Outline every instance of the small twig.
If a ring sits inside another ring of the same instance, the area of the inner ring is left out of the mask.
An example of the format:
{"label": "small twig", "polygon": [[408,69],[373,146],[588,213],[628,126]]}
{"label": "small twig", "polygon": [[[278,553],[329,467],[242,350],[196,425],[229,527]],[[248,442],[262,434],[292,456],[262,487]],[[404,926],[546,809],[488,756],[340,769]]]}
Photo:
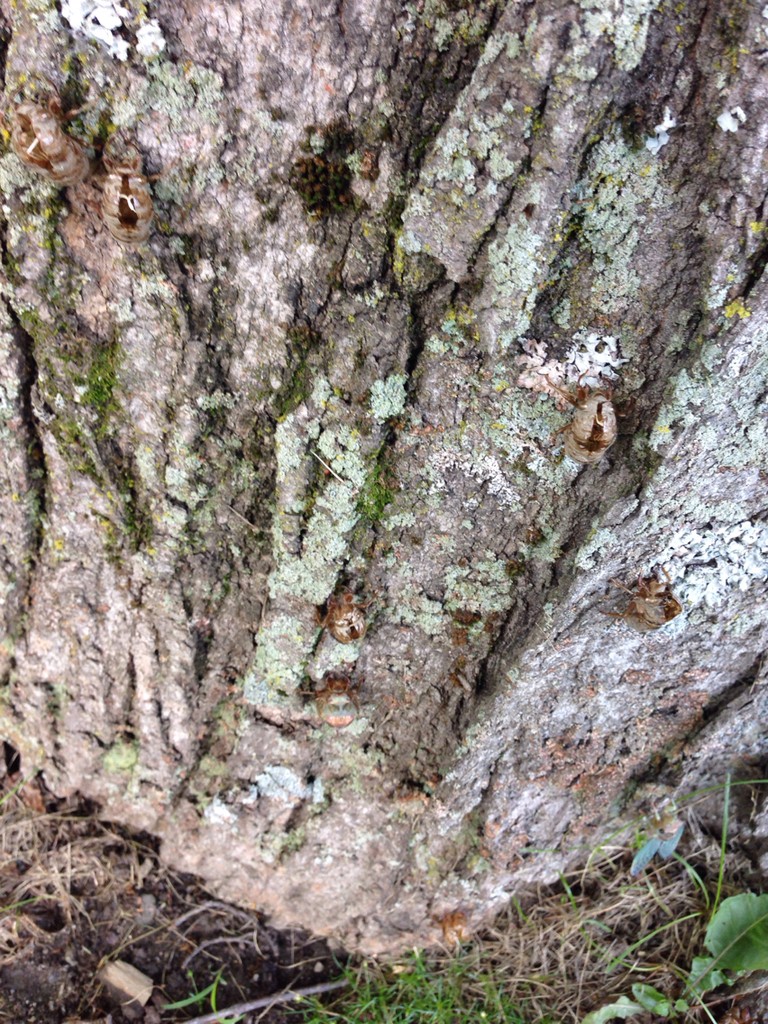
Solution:
{"label": "small twig", "polygon": [[220,936],[208,939],[198,944],[196,948],[186,957],[181,966],[181,970],[186,970],[193,959],[200,953],[214,945],[225,943],[228,944],[245,944],[250,943],[255,946],[254,939],[254,930],[252,927],[249,932],[243,935],[235,936]]}
{"label": "small twig", "polygon": [[345,484],[349,484],[349,481],[345,480],[334,471],[322,458],[315,450],[311,450],[311,454],[313,454],[328,472],[332,474],[336,479]]}
{"label": "small twig", "polygon": [[252,524],[249,520],[240,513],[231,505],[224,506],[237,517],[254,532],[258,532],[258,528]]}
{"label": "small twig", "polygon": [[345,980],[327,982],[301,989],[279,993],[275,995],[233,1005],[222,1010],[196,1017],[186,1022],[186,1024],[219,1024],[224,1017],[241,1015],[250,1011],[288,1002],[301,998],[316,995],[346,987],[349,983]]}
{"label": "small twig", "polygon": [[255,919],[255,915],[236,907],[231,906],[225,902],[214,900],[210,900],[198,905],[177,918],[171,923],[173,927],[177,928],[187,920],[207,910],[220,910],[233,916],[237,916],[244,920],[247,924],[252,924]]}

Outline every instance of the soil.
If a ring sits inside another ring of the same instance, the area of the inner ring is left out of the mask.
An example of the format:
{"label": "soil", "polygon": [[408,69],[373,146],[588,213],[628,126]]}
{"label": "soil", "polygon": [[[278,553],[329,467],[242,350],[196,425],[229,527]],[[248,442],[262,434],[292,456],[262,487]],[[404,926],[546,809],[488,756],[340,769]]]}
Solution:
{"label": "soil", "polygon": [[[337,980],[348,957],[307,933],[272,929],[260,914],[217,900],[196,877],[172,872],[161,861],[156,840],[103,821],[108,809],[54,798],[40,776],[28,782],[20,777],[12,750],[5,744],[5,773],[0,756],[0,1024],[212,1024],[215,1009],[230,1024],[300,1024],[296,1003],[270,1007],[271,1000],[289,991],[305,990]],[[633,849],[618,842],[557,885],[520,892],[490,928],[468,940],[462,912],[442,919],[446,947],[431,957],[432,985],[442,986],[442,976],[458,978],[470,1004],[484,1005],[490,990],[504,990],[526,1020],[551,1019],[576,1024],[589,1013],[629,993],[638,979],[649,981],[670,998],[678,998],[693,955],[701,953],[714,900],[749,891],[765,891],[765,876],[755,869],[754,849],[739,841],[739,804],[749,813],[758,790],[739,785],[732,797],[706,790],[690,807],[677,859],[652,859],[643,873],[632,874]],[[731,989],[710,993],[707,1006],[721,1024],[761,1024],[768,1019],[768,990],[764,977],[753,973]],[[108,990],[100,975],[107,964],[125,964],[150,980],[152,992],[144,1006]],[[266,999],[238,1018],[226,1008]],[[722,830],[726,800],[730,829],[725,863]],[[412,969],[399,964],[386,983]],[[462,946],[462,962],[456,976],[455,950]],[[694,1007],[684,1019],[701,1019]]]}
{"label": "soil", "polygon": [[[216,900],[195,876],[174,873],[162,865],[155,840],[102,821],[100,808],[53,799],[40,779],[25,783],[9,771],[0,792],[0,1024],[168,1024],[185,1021],[244,1002],[311,986],[338,977],[344,956],[324,942],[297,931],[283,932],[270,928],[259,914]],[[152,979],[152,994],[146,1005],[121,1005],[121,998],[103,985],[98,974],[107,962],[124,961]],[[242,1023],[284,1024],[297,1016],[287,1008],[277,1007],[246,1014]],[[215,997],[193,998],[218,979]],[[184,1008],[164,1009],[165,1005],[193,997]]]}

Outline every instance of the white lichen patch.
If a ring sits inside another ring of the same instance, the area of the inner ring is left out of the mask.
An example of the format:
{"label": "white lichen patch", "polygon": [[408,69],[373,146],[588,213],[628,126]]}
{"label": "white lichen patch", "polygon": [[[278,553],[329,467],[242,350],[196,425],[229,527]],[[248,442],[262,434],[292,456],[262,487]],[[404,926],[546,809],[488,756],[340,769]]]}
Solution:
{"label": "white lichen patch", "polygon": [[746,114],[740,106],[734,106],[723,111],[717,118],[717,123],[723,132],[737,132],[740,126],[746,122]]}
{"label": "white lichen patch", "polygon": [[203,818],[207,823],[216,827],[226,827],[231,829],[235,829],[237,825],[237,814],[221,800],[220,796],[215,796],[203,811]]}
{"label": "white lichen patch", "polygon": [[630,360],[620,357],[618,339],[612,335],[603,335],[585,330],[579,330],[572,337],[573,344],[565,357],[566,379],[572,382],[579,381],[588,386],[597,386],[602,380],[618,380],[617,369]]}
{"label": "white lichen patch", "polygon": [[746,520],[732,524],[708,525],[698,528],[682,528],[669,538],[659,557],[673,580],[675,593],[685,605],[692,606],[702,603],[711,608],[717,608],[727,600],[729,590],[747,591],[757,582],[768,583],[768,524]]}
{"label": "white lichen patch", "polygon": [[407,395],[405,385],[407,378],[402,374],[392,374],[382,381],[376,381],[371,388],[370,395],[370,406],[372,417],[382,423],[391,418],[399,415],[404,409]]}
{"label": "white lichen patch", "polygon": [[148,58],[154,57],[160,54],[166,48],[166,43],[165,38],[156,19],[150,19],[143,24],[137,31],[137,52],[142,56]]}
{"label": "white lichen patch", "polygon": [[61,10],[62,16],[76,32],[87,38],[96,40],[106,46],[111,56],[123,61],[127,59],[128,51],[128,43],[117,33],[123,28],[124,20],[131,18],[131,12],[119,3],[95,0],[62,0]]}
{"label": "white lichen patch", "polygon": [[595,332],[582,329],[573,334],[571,347],[563,360],[548,358],[546,343],[528,339],[523,339],[522,346],[524,354],[516,359],[522,370],[517,382],[518,386],[560,397],[556,388],[579,383],[588,387],[597,387],[608,381],[618,381],[617,369],[630,360],[620,357],[618,339],[612,335],[601,335]]}
{"label": "white lichen patch", "polygon": [[645,144],[646,148],[654,155],[658,155],[659,151],[670,141],[669,131],[677,127],[677,123],[671,114],[670,108],[666,107],[664,111],[664,116],[662,122],[654,127],[654,136],[646,139]]}
{"label": "white lichen patch", "polygon": [[[123,36],[124,29],[130,28],[134,16],[130,10],[115,0],[62,0],[61,13],[74,32],[88,39],[95,40],[107,47],[111,56],[122,61],[127,60],[129,44]],[[137,52],[143,57],[155,57],[164,50],[166,42],[157,20],[153,19],[144,22],[137,31]]]}
{"label": "white lichen patch", "polygon": [[[467,441],[467,450],[444,448],[438,448],[431,453],[427,466],[427,475],[430,482],[432,491],[445,492],[451,489],[446,475],[456,471],[472,478],[485,486],[488,494],[494,498],[500,507],[515,507],[519,504],[520,496],[519,492],[507,478],[498,459],[492,454],[479,453],[473,449],[472,442]],[[472,508],[481,501],[479,497],[467,501],[467,508]]]}
{"label": "white lichen patch", "polygon": [[322,803],[324,798],[324,788],[321,780],[317,779],[311,783],[305,782],[292,768],[281,765],[267,766],[256,778],[248,794],[243,800],[244,805],[252,805],[262,798],[268,798],[286,801],[293,803],[297,801],[310,801],[315,804]]}

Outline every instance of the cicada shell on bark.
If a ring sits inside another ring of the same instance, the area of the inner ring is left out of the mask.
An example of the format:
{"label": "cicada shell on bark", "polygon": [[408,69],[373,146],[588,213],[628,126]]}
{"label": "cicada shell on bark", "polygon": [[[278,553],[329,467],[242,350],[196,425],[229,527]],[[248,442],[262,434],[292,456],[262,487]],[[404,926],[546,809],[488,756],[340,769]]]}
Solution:
{"label": "cicada shell on bark", "polygon": [[[639,577],[634,591],[628,591],[633,595],[624,613],[610,613],[612,617],[624,619],[631,627],[640,632],[649,632],[660,628],[682,613],[682,606],[672,593],[670,578],[664,569],[665,580],[660,580],[655,573],[647,578]],[[623,584],[615,583],[625,589]]]}
{"label": "cicada shell on bark", "polygon": [[11,115],[11,143],[13,150],[25,165],[36,170],[58,186],[65,187],[83,182],[90,172],[90,161],[82,144],[67,134],[62,127],[64,119],[58,97],[52,97],[46,107],[29,100],[15,106]]}
{"label": "cicada shell on bark", "polygon": [[321,719],[327,724],[337,729],[345,728],[354,722],[359,712],[359,704],[357,696],[360,684],[352,681],[348,676],[333,672],[329,672],[325,675],[322,688],[315,693],[316,705]]}
{"label": "cicada shell on bark", "polygon": [[339,643],[347,644],[363,638],[367,630],[367,625],[364,610],[366,606],[358,604],[353,594],[346,592],[338,596],[330,596],[327,605],[327,613],[322,623]]}
{"label": "cicada shell on bark", "polygon": [[576,407],[573,419],[566,432],[564,447],[566,454],[574,461],[581,464],[593,464],[599,461],[611,445],[615,442],[617,434],[617,421],[615,408],[609,395],[601,391],[588,392],[583,388],[579,388],[575,400],[572,396],[568,398]]}
{"label": "cicada shell on bark", "polygon": [[142,172],[142,157],[134,144],[124,146],[119,158],[105,150],[103,161],[107,174],[102,188],[102,215],[109,232],[120,242],[131,245],[137,245],[149,239],[154,210],[148,179]]}

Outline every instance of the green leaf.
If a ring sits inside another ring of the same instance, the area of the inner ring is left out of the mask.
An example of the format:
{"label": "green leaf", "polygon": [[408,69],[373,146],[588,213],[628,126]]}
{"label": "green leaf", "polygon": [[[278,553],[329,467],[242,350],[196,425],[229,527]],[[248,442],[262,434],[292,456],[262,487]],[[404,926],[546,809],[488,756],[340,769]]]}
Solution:
{"label": "green leaf", "polygon": [[674,835],[662,841],[658,850],[658,855],[661,859],[665,860],[672,856],[681,839],[686,825],[681,824],[674,834]]}
{"label": "green leaf", "polygon": [[688,988],[700,996],[707,992],[724,984],[731,983],[727,976],[720,970],[715,969],[716,960],[709,957],[697,957],[692,961],[690,976],[688,980]]}
{"label": "green leaf", "polygon": [[635,856],[630,867],[630,875],[634,877],[640,873],[650,862],[659,849],[661,842],[660,838],[655,837],[650,839],[646,842]]}
{"label": "green leaf", "polygon": [[670,999],[657,989],[650,985],[642,983],[636,983],[632,985],[632,994],[644,1009],[657,1015],[663,1017],[669,1016],[672,1007]]}
{"label": "green leaf", "polygon": [[625,1019],[643,1012],[644,1007],[638,1003],[632,1001],[626,996],[621,996],[615,1003],[609,1004],[594,1012],[587,1014],[580,1024],[602,1024],[615,1019]]}
{"label": "green leaf", "polygon": [[706,947],[716,960],[718,967],[741,971],[768,970],[768,894],[756,895],[749,892],[725,899],[708,926],[704,942]]}
{"label": "green leaf", "polygon": [[214,987],[213,983],[203,990],[192,995],[186,998],[173,1003],[163,1005],[162,1009],[167,1010],[182,1009],[190,1006],[202,1004]]}

